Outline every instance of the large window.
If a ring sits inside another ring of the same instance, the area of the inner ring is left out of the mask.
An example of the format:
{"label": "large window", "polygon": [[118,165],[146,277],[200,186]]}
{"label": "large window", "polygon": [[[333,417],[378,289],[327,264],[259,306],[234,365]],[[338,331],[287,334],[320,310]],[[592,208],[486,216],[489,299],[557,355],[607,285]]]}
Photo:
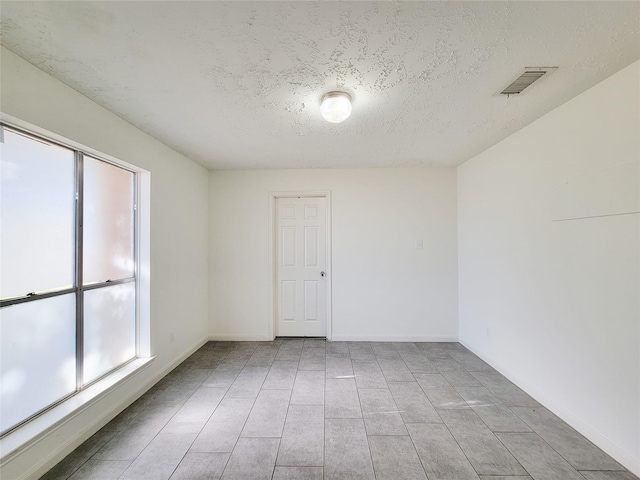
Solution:
{"label": "large window", "polygon": [[136,297],[136,173],[76,150],[3,126],[0,146],[1,172],[0,199],[0,434],[4,434],[92,383],[136,357],[137,344]]}

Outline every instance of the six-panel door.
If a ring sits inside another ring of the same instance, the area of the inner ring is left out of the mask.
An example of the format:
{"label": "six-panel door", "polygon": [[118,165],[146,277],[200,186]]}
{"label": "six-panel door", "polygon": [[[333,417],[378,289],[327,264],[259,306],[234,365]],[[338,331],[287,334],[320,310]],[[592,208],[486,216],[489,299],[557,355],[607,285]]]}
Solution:
{"label": "six-panel door", "polygon": [[297,336],[301,337],[326,336],[326,288],[324,272],[326,272],[326,204],[324,196],[311,198],[276,198],[277,214],[277,253],[276,257],[277,265],[277,336]]}

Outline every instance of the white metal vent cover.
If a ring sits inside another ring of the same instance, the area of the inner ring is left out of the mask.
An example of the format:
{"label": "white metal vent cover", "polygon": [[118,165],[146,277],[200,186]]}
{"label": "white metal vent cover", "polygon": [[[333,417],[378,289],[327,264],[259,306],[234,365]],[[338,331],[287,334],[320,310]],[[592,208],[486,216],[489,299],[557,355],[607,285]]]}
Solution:
{"label": "white metal vent cover", "polygon": [[501,95],[517,95],[521,93],[535,82],[558,68],[559,67],[526,67],[500,91],[496,94]]}

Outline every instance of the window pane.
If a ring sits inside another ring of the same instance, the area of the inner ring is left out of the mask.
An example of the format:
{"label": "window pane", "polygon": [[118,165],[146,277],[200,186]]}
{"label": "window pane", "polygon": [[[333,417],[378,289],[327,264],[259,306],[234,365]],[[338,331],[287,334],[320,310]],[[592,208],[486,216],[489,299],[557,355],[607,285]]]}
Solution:
{"label": "window pane", "polygon": [[134,193],[134,174],[123,169],[85,156],[84,165],[84,280],[85,284],[132,277],[134,261],[133,257]]}
{"label": "window pane", "polygon": [[0,199],[1,273],[0,294],[2,298],[21,296],[31,292],[39,292],[72,286],[74,281],[75,163],[73,151],[57,146],[51,146],[5,130],[4,143],[0,143],[1,172]]}
{"label": "window pane", "polygon": [[99,288],[84,293],[84,382],[88,383],[117,366],[134,357],[136,349],[135,340],[136,327],[135,322],[135,282]]}
{"label": "window pane", "polygon": [[75,391],[75,331],[75,295],[69,294],[56,297],[34,301],[3,308],[1,313],[0,332],[1,359],[0,374],[0,430],[4,431],[71,393]]}

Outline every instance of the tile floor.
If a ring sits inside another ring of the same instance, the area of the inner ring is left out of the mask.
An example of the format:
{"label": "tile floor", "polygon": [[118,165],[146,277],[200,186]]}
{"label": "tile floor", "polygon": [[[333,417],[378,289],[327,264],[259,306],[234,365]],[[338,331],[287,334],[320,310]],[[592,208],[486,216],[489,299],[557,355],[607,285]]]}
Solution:
{"label": "tile floor", "polygon": [[45,475],[44,479],[99,479],[156,480],[225,479],[327,479],[532,480],[631,480],[637,478],[509,381],[458,343],[421,343],[327,342],[317,339],[277,339],[273,342],[209,342],[174,370],[137,401]]}

